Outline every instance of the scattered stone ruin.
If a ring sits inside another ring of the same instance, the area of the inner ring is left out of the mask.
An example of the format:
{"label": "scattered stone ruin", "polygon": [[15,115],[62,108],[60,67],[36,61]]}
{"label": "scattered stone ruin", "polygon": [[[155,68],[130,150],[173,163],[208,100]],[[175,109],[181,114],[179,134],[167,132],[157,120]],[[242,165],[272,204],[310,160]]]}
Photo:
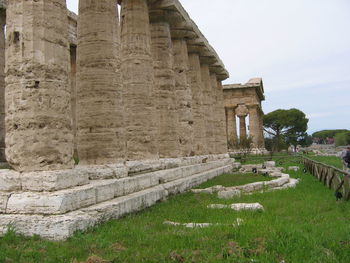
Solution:
{"label": "scattered stone ruin", "polygon": [[[79,2],[79,17],[68,11],[65,0],[9,0],[0,2],[2,29],[0,33],[0,106],[3,110],[0,117],[0,147],[5,150],[4,156],[12,169],[0,169],[0,234],[4,234],[11,225],[17,232],[29,236],[35,234],[51,239],[65,239],[78,230],[84,230],[101,222],[144,208],[164,199],[170,195],[182,192],[216,176],[232,170],[233,162],[228,156],[222,83],[229,75],[219,57],[177,0],[92,0]],[[121,8],[120,17],[117,6]]]}
{"label": "scattered stone ruin", "polygon": [[[264,152],[265,150],[263,130],[263,112],[261,102],[265,100],[263,83],[261,78],[254,78],[249,80],[246,84],[238,84],[224,85],[223,89],[224,95],[224,102],[226,114],[226,127],[228,144],[231,150],[239,148],[239,141],[245,140],[248,136],[246,119],[249,114],[249,135],[252,139],[252,148],[259,152]],[[238,139],[237,130],[236,117],[239,117],[239,137]]]}

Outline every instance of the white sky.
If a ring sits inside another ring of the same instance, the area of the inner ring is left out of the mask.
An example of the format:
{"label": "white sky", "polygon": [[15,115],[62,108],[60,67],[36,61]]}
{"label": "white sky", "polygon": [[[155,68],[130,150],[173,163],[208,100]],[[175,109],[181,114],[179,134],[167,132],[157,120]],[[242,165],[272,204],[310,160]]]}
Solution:
{"label": "white sky", "polygon": [[[244,83],[253,77],[263,77],[266,99],[263,106],[265,113],[281,108],[286,109],[294,107],[299,109],[306,113],[310,119],[309,124],[309,132],[324,129],[343,128],[350,129],[350,33],[350,0],[198,0],[179,0],[185,8],[222,59],[231,76],[225,83]],[[68,8],[76,13],[78,0],[67,0]]]}

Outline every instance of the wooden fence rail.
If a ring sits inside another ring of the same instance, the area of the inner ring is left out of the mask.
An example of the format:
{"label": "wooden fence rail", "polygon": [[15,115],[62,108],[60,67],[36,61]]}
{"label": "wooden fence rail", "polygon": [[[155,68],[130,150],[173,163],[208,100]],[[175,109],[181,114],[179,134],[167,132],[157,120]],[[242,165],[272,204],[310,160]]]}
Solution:
{"label": "wooden fence rail", "polygon": [[335,192],[341,192],[343,198],[348,201],[350,198],[350,174],[345,171],[335,167],[304,157],[302,157],[305,168],[313,175],[318,178],[318,180],[324,183],[328,187],[335,190]]}

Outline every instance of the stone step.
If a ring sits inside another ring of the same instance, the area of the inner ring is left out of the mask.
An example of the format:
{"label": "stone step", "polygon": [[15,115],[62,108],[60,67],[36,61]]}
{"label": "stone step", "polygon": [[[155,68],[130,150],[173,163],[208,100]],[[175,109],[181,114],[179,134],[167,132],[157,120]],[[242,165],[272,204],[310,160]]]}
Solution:
{"label": "stone step", "polygon": [[185,191],[204,182],[217,176],[231,171],[233,165],[227,165],[209,170],[185,178],[181,178],[161,185],[157,185],[147,189],[133,193],[84,208],[64,214],[47,216],[43,215],[7,214],[0,214],[0,235],[6,233],[8,226],[11,226],[19,233],[27,236],[38,235],[44,238],[55,240],[63,240],[69,237],[79,230],[84,230],[111,219],[116,219],[126,214],[141,210],[154,204],[159,201],[165,200],[167,196]]}
{"label": "stone step", "polygon": [[126,195],[146,189],[163,183],[167,183],[178,179],[185,178],[209,170],[231,164],[233,162],[229,159],[205,163],[186,166],[165,170],[158,171],[120,179],[98,180],[90,180],[88,185],[74,187],[69,189],[52,192],[24,192],[6,193],[0,196],[0,213],[15,214],[40,214],[45,215],[62,214],[109,200],[118,197]]}

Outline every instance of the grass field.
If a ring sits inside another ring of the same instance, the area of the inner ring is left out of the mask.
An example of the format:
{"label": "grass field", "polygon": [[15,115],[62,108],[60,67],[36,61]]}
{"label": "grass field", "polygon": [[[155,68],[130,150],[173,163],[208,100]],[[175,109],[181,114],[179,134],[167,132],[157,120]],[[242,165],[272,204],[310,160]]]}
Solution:
{"label": "grass field", "polygon": [[[12,231],[0,240],[0,262],[28,263],[33,262],[75,262],[127,262],[134,263],[145,262],[149,263],[168,262],[218,262],[313,263],[350,262],[350,202],[336,202],[333,191],[326,188],[313,176],[299,172],[290,172],[291,176],[302,179],[297,188],[260,194],[247,195],[229,200],[222,200],[213,195],[187,193],[170,198],[167,202],[163,202],[136,214],[104,224],[85,233],[78,233],[67,241],[61,242],[45,241],[37,237],[27,238],[17,236]],[[235,202],[259,202],[265,207],[265,212],[236,212],[229,210],[210,210],[205,207],[213,203],[229,204]],[[225,225],[191,229],[178,226],[170,226],[162,224],[166,220],[179,222],[220,223]],[[223,184],[232,184],[233,176],[225,175],[205,184],[209,186],[216,182]],[[230,226],[238,218],[242,218],[245,222],[239,227]],[[284,161],[283,166],[296,165],[292,162]],[[244,183],[244,179],[240,178],[239,184]],[[248,183],[251,177],[247,176]]]}
{"label": "grass field", "polygon": [[342,161],[340,157],[332,156],[318,156],[312,155],[310,156],[305,156],[307,157],[314,160],[330,165],[331,165],[338,168],[342,168],[343,166]]}

